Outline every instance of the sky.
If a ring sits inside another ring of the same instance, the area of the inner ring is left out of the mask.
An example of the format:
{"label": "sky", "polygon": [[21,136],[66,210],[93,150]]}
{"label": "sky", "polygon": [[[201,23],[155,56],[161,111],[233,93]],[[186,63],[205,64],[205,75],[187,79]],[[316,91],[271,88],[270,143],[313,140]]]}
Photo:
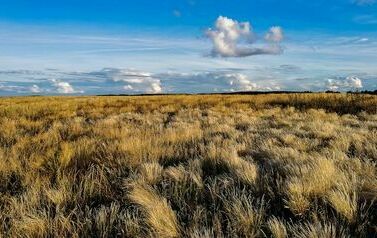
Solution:
{"label": "sky", "polygon": [[61,1],[23,0],[0,0],[0,96],[19,95],[87,95],[110,94],[208,93],[246,91],[322,91],[377,90],[377,0],[334,0],[330,1],[284,0],[136,0],[65,0]]}

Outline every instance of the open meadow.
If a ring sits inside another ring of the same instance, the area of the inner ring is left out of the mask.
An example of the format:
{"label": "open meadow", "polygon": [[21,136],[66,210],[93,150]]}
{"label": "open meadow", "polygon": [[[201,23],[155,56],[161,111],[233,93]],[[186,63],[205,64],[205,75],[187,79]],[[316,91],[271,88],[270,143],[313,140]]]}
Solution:
{"label": "open meadow", "polygon": [[28,97],[0,98],[0,237],[236,237],[294,237],[298,238],[377,237],[377,96],[370,95],[317,93],[313,94],[220,95],[126,96],[82,97]]}

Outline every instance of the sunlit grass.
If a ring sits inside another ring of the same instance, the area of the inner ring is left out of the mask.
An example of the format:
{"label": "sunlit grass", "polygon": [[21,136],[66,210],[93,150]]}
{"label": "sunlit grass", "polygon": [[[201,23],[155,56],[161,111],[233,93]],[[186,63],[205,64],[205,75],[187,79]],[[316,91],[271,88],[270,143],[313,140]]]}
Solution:
{"label": "sunlit grass", "polygon": [[374,237],[377,233],[377,97],[357,94],[273,94],[269,95],[231,95],[116,97],[21,97],[0,99],[0,237],[11,237],[223,237]]}

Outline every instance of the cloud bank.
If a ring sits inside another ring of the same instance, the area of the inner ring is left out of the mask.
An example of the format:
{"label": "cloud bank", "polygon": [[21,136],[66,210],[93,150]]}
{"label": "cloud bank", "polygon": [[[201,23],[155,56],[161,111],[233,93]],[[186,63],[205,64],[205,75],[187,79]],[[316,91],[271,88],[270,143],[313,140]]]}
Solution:
{"label": "cloud bank", "polygon": [[[67,72],[53,73],[54,77],[48,72],[38,72],[39,79],[34,75],[32,80],[18,80],[18,83],[10,81],[0,85],[0,95],[21,94],[78,94],[82,93],[91,94],[148,94],[171,93],[202,93],[225,92],[248,91],[256,91],[279,90],[278,85],[261,85],[253,80],[246,74],[239,70],[223,70],[203,71],[186,73],[176,72],[153,73],[141,71],[133,69],[109,68],[105,68],[97,71]],[[19,70],[19,77],[29,77],[29,74]]]}
{"label": "cloud bank", "polygon": [[251,25],[249,22],[241,22],[225,17],[221,16],[216,20],[214,29],[209,28],[206,32],[206,36],[213,42],[213,48],[211,52],[211,56],[216,57],[243,57],[267,54],[274,55],[283,53],[283,50],[280,44],[284,37],[282,28],[278,26],[271,27],[265,36],[267,44],[262,47],[254,47],[252,43],[255,43],[256,37]]}
{"label": "cloud bank", "polygon": [[334,91],[338,91],[357,90],[363,88],[363,84],[361,79],[355,76],[350,76],[344,78],[340,77],[332,79],[327,79],[326,84],[326,89]]}
{"label": "cloud bank", "polygon": [[272,87],[267,87],[261,86],[251,80],[249,75],[244,74],[239,72],[233,71],[213,71],[211,72],[181,73],[169,73],[159,74],[158,77],[160,77],[165,85],[167,92],[179,92],[181,93],[189,91],[190,92],[198,92],[206,93],[215,92],[225,92],[248,91],[261,91],[272,90]]}
{"label": "cloud bank", "polygon": [[[20,71],[12,73],[14,80],[0,81],[0,95],[36,95],[79,94],[84,93],[88,95],[109,94],[148,94],[171,93],[213,93],[245,91],[268,91],[291,90],[310,90],[317,91],[330,90],[337,91],[374,90],[376,86],[376,74],[364,74],[350,73],[345,75],[360,75],[358,76],[343,76],[335,77],[317,76],[307,77],[312,71],[307,72],[302,68],[295,65],[286,64],[255,70],[247,70],[236,68],[229,68],[186,72],[172,71],[155,73],[124,68],[105,68],[100,70],[75,72],[65,71],[40,71],[31,76],[29,72]],[[9,76],[8,71],[0,71],[0,76]],[[302,77],[291,77],[293,73]]]}
{"label": "cloud bank", "polygon": [[142,93],[146,93],[153,94],[162,93],[161,81],[150,73],[139,71],[132,69],[105,68],[98,72],[93,72],[89,74],[102,76],[104,78],[113,82],[123,83],[122,88],[126,91],[131,92]]}

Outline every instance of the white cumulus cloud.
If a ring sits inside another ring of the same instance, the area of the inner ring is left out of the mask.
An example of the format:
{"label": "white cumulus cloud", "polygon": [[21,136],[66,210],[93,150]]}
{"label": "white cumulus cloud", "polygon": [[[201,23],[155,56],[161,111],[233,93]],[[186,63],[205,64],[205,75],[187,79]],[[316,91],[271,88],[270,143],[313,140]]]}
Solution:
{"label": "white cumulus cloud", "polygon": [[363,88],[362,80],[359,78],[355,76],[350,76],[348,77],[343,78],[339,77],[340,78],[327,79],[326,83],[326,87],[328,90],[337,91],[353,90],[357,90]]}
{"label": "white cumulus cloud", "polygon": [[235,73],[215,74],[213,73],[209,75],[213,77],[220,83],[223,83],[228,86],[230,92],[231,91],[251,91],[260,89],[261,88],[257,86],[257,84],[252,82],[247,75],[239,73]]}
{"label": "white cumulus cloud", "polygon": [[229,57],[243,57],[255,55],[268,54],[281,54],[283,51],[279,43],[283,40],[284,36],[282,28],[277,26],[271,27],[264,39],[269,43],[263,47],[253,47],[253,44],[256,38],[251,25],[249,22],[240,22],[226,17],[220,16],[216,21],[214,29],[209,28],[206,32],[207,37],[211,39],[213,44],[213,48],[211,54],[212,56]]}
{"label": "white cumulus cloud", "polygon": [[55,88],[56,92],[57,92],[61,94],[70,94],[79,93],[83,93],[83,91],[76,91],[70,83],[62,81],[55,79],[51,79],[52,84]]}
{"label": "white cumulus cloud", "polygon": [[273,26],[275,27],[271,27],[269,31],[265,36],[265,39],[270,42],[278,43],[282,41],[284,38],[284,34],[282,28],[278,26]]}
{"label": "white cumulus cloud", "polygon": [[106,68],[96,74],[101,74],[109,80],[115,82],[120,82],[124,83],[123,89],[126,91],[138,93],[147,93],[152,94],[161,93],[162,91],[161,81],[150,73],[138,71],[137,70],[129,69]]}
{"label": "white cumulus cloud", "polygon": [[32,85],[30,88],[30,92],[35,93],[41,93],[43,90],[37,85]]}

